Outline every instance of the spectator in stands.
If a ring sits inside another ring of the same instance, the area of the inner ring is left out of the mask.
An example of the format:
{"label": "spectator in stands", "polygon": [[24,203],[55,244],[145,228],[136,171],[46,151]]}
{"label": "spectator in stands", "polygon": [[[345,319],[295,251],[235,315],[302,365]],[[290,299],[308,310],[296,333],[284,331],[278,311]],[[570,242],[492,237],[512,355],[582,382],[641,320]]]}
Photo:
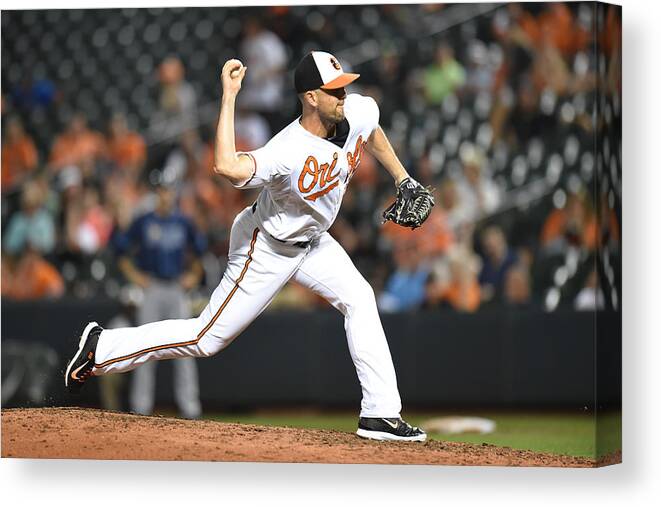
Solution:
{"label": "spectator in stands", "polygon": [[445,213],[447,222],[458,243],[466,243],[471,239],[474,221],[471,211],[466,206],[462,205],[457,183],[455,180],[448,177],[443,179],[440,185],[439,192],[439,204]]}
{"label": "spectator in stands", "polygon": [[564,206],[553,210],[547,218],[543,226],[541,237],[542,249],[547,253],[564,253],[568,247],[586,248],[589,252],[595,249],[597,242],[598,227],[589,199],[584,191],[570,192]]}
{"label": "spectator in stands", "polygon": [[539,93],[533,84],[532,80],[527,76],[520,80],[516,91],[517,95],[515,104],[509,116],[508,126],[505,126],[514,137],[513,141],[522,150],[532,138],[543,138],[544,132],[552,128],[551,119],[541,113],[539,106]]}
{"label": "spectator in stands", "polygon": [[[517,127],[517,123],[508,118],[513,108],[520,103],[520,97],[513,97],[513,93],[522,92],[522,81],[526,81],[532,91],[536,92],[529,77],[534,60],[536,42],[540,33],[538,23],[534,15],[528,9],[529,4],[509,3],[506,10],[499,10],[493,20],[493,30],[502,50],[503,56],[500,66],[495,74],[494,89],[494,105],[491,110],[490,119],[494,141],[510,136],[512,127]],[[530,108],[539,115],[537,97],[529,95],[525,98],[530,98]],[[513,139],[507,139],[511,144]]]}
{"label": "spectator in stands", "polygon": [[127,120],[124,114],[120,113],[116,113],[111,120],[109,127],[109,133],[107,145],[107,154],[111,163],[118,169],[136,176],[140,175],[146,160],[146,147],[145,142],[141,135],[135,132],[129,130]]}
{"label": "spectator in stands", "polygon": [[531,302],[531,297],[530,276],[528,270],[521,264],[516,264],[509,269],[505,274],[504,291],[504,301],[509,306],[521,309],[529,307]]}
{"label": "spectator in stands", "polygon": [[[83,192],[83,181],[81,172],[79,168],[75,166],[68,166],[61,169],[55,180],[57,189],[60,193],[60,204],[57,217],[57,226],[58,230],[66,230],[67,214],[69,207],[76,205],[82,200]],[[65,234],[58,234],[59,241],[66,241]]]}
{"label": "spectator in stands", "polygon": [[240,107],[257,112],[264,116],[268,122],[272,131],[277,131],[281,128],[284,93],[286,70],[288,59],[286,48],[281,39],[274,33],[266,29],[262,21],[257,17],[250,17],[244,21],[244,37],[239,49],[240,58],[245,66],[249,69],[242,84],[241,98],[239,100]]}
{"label": "spectator in stands", "polygon": [[202,165],[208,163],[208,146],[201,139],[197,129],[190,129],[181,134],[179,139],[179,143],[169,154],[165,160],[162,169],[160,177],[165,178],[168,182],[182,181],[204,170],[208,178],[210,171],[210,166],[202,168]]}
{"label": "spectator in stands", "polygon": [[114,173],[109,176],[103,189],[103,199],[107,206],[108,211],[113,220],[113,230],[117,228],[121,230],[125,230],[135,214],[139,214],[145,198],[146,191],[144,183],[134,181],[122,173]]}
{"label": "spectator in stands", "polygon": [[538,23],[535,17],[524,4],[516,3],[509,3],[506,10],[500,10],[493,19],[493,31],[503,50],[503,59],[501,65],[496,74],[496,90],[502,90],[507,85],[516,87],[515,81],[519,76],[527,74],[532,64],[535,47],[540,36],[540,31]]}
{"label": "spectator in stands", "polygon": [[466,77],[464,67],[454,58],[454,50],[447,43],[441,43],[436,50],[434,62],[424,70],[424,84],[425,96],[429,104],[434,105],[440,105],[447,96],[455,92],[464,85]]}
{"label": "spectator in stands", "polygon": [[37,167],[38,161],[38,154],[34,143],[32,139],[25,131],[22,123],[19,118],[14,117],[7,120],[5,132],[5,138],[2,147],[2,193],[5,194],[12,191],[20,186],[34,171]]}
{"label": "spectator in stands", "polygon": [[607,69],[606,84],[607,94],[615,96],[621,96],[622,82],[622,32],[621,19],[618,7],[611,4],[608,8],[604,25],[597,36],[598,47],[602,51],[608,59],[606,67]]}
{"label": "spectator in stands", "polygon": [[614,207],[615,203],[609,204],[608,195],[602,192],[599,198],[600,206],[600,212],[598,217],[595,217],[595,222],[598,222],[599,236],[600,247],[607,249],[610,253],[619,251],[621,247],[620,230],[619,222]]}
{"label": "spectator in stands", "polygon": [[12,101],[16,107],[25,111],[31,111],[37,108],[48,108],[58,97],[58,93],[54,83],[44,75],[46,73],[39,71],[35,72],[31,69],[31,74],[35,73],[38,75],[26,75],[24,79],[12,90],[11,95]]}
{"label": "spectator in stands", "polygon": [[466,91],[475,94],[482,92],[492,93],[494,86],[494,76],[495,70],[490,62],[487,48],[484,42],[479,40],[474,40],[469,48],[468,55],[468,65],[466,71]]}
{"label": "spectator in stands", "polygon": [[246,108],[246,103],[238,104],[235,119],[235,133],[236,149],[239,151],[249,151],[254,150],[263,146],[267,143],[271,135],[269,124],[264,117],[257,113]]}
{"label": "spectator in stands", "polygon": [[602,290],[598,283],[598,278],[596,269],[593,269],[588,276],[584,286],[577,295],[574,301],[574,308],[579,311],[591,311],[604,309],[605,305],[604,295]]}
{"label": "spectator in stands", "polygon": [[54,267],[42,257],[38,247],[33,246],[30,239],[22,251],[11,253],[7,250],[3,253],[1,262],[2,268],[1,280],[2,290],[2,297],[14,300],[33,300],[45,298],[56,298],[62,296],[64,292],[64,283],[62,277]]}
{"label": "spectator in stands", "polygon": [[435,263],[429,282],[426,288],[426,302],[431,306],[447,305],[458,312],[476,312],[481,302],[480,286],[477,279],[477,270],[479,263],[475,255],[465,246],[458,246],[450,250],[447,256]]}
{"label": "spectator in stands", "polygon": [[190,130],[183,135],[181,145],[169,158],[169,163],[175,156],[181,159],[179,163],[185,167],[180,194],[180,209],[183,214],[192,220],[197,228],[208,234],[211,224],[220,220],[224,220],[224,208],[229,207],[229,201],[224,201],[220,186],[220,179],[210,178],[212,163],[212,148],[201,140],[196,130]]}
{"label": "spectator in stands", "polygon": [[53,219],[55,224],[56,232],[57,234],[57,217],[59,213],[61,202],[61,197],[58,190],[57,185],[54,184],[46,171],[38,171],[29,181],[35,183],[39,190],[41,197],[42,209],[46,211]]}
{"label": "spectator in stands", "polygon": [[396,242],[393,247],[393,255],[396,268],[386,282],[384,290],[378,298],[378,305],[381,311],[388,312],[397,312],[417,309],[424,303],[426,282],[429,275],[429,270],[421,261],[422,259],[413,241]]}
{"label": "spectator in stands", "polygon": [[155,142],[172,142],[179,138],[185,131],[197,127],[198,123],[197,98],[193,86],[185,80],[185,72],[184,67],[180,59],[176,57],[168,57],[159,65],[158,76],[160,84],[159,105],[158,109],[155,113],[150,128],[150,132]]}
{"label": "spectator in stands", "polygon": [[71,202],[66,212],[65,223],[65,232],[69,249],[74,252],[90,255],[100,251],[105,247],[109,240],[113,225],[113,218],[107,209],[100,203],[99,194],[96,188],[89,186],[83,189],[82,199]]}
{"label": "spectator in stands", "polygon": [[185,80],[185,70],[181,60],[176,57],[172,56],[165,59],[159,66],[158,75],[160,89],[158,107],[152,117],[149,130],[150,145],[147,166],[147,170],[162,170],[171,152],[179,146],[182,135],[189,130],[196,129],[199,123],[196,92],[192,85]]}
{"label": "spectator in stands", "polygon": [[471,144],[465,144],[461,149],[460,155],[463,167],[463,174],[457,183],[457,188],[460,203],[465,209],[465,213],[474,221],[495,212],[501,201],[500,191],[498,187],[485,172],[485,157],[481,149]]}
{"label": "spectator in stands", "polygon": [[482,289],[482,299],[485,301],[492,301],[502,302],[504,299],[504,290],[505,280],[507,273],[517,262],[517,256],[509,247],[503,230],[498,225],[493,225],[486,228],[481,235],[481,241],[483,253],[482,259],[483,263],[479,276],[479,282]]}
{"label": "spectator in stands", "polygon": [[[137,317],[139,325],[159,319],[174,318],[188,318],[190,314],[186,292],[199,285],[203,272],[199,258],[206,247],[205,238],[199,234],[191,222],[179,213],[176,207],[176,189],[162,183],[158,188],[156,209],[135,219],[126,231],[116,236],[116,245],[119,256],[119,267],[127,279],[144,290],[144,299],[138,308]],[[189,418],[200,418],[201,412],[196,362],[192,357],[173,361],[174,370],[175,398],[182,416]],[[130,399],[132,411],[142,414],[151,414],[154,402],[156,363],[148,363],[134,370]],[[192,254],[192,260],[187,267],[188,254]]]}
{"label": "spectator in stands", "polygon": [[[382,118],[390,118],[394,111],[403,107],[410,98],[409,88],[405,84],[409,76],[407,70],[403,64],[402,59],[395,46],[390,46],[386,45],[382,50],[380,57],[375,66],[374,71],[367,74],[363,83],[369,83],[374,86],[374,91],[365,94],[374,97],[379,106]],[[379,100],[379,97],[386,97],[386,100]],[[395,151],[400,154],[400,150]]]}
{"label": "spectator in stands", "polygon": [[538,21],[540,32],[540,39],[537,44],[543,44],[542,40],[546,39],[552,46],[558,50],[563,58],[570,57],[579,50],[585,48],[589,41],[590,37],[590,33],[576,21],[570,9],[565,2],[555,2],[544,5],[545,9],[538,17]]}
{"label": "spectator in stands", "polygon": [[31,180],[23,187],[21,197],[21,209],[14,214],[10,219],[4,234],[3,246],[9,254],[18,254],[29,244],[37,251],[43,254],[51,253],[55,246],[56,237],[54,220],[50,213],[43,206],[44,196],[39,185]]}
{"label": "spectator in stands", "polygon": [[51,150],[49,162],[52,169],[57,172],[67,166],[76,166],[80,168],[85,179],[93,175],[96,163],[105,155],[105,140],[101,134],[88,128],[86,117],[81,111],[72,116],[64,133],[57,137]]}
{"label": "spectator in stands", "polygon": [[532,73],[533,81],[538,91],[551,90],[557,95],[561,96],[569,92],[572,84],[572,75],[560,51],[555,47],[551,38],[551,34],[547,31],[543,31],[540,46],[536,49]]}

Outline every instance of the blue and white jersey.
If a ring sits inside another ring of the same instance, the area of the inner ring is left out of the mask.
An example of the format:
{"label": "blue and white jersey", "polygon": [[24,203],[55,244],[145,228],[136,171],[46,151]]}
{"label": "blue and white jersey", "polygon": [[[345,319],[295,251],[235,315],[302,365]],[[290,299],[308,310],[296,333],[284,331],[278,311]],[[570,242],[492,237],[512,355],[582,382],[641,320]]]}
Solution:
{"label": "blue and white jersey", "polygon": [[199,232],[188,218],[178,212],[174,212],[166,216],[160,216],[154,212],[150,212],[135,219],[125,233],[118,234],[115,238],[114,242],[118,255],[130,255],[138,268],[154,277],[165,280],[177,279],[186,269],[186,255],[188,251],[199,257],[206,248],[206,238]]}

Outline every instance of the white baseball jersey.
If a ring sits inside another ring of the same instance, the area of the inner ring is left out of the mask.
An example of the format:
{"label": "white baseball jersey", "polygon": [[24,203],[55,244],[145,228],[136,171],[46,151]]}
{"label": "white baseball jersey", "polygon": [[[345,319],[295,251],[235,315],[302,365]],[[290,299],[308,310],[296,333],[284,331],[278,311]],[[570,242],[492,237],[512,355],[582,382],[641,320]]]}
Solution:
{"label": "white baseball jersey", "polygon": [[300,123],[300,116],[270,140],[264,147],[248,153],[255,163],[255,175],[240,188],[264,187],[257,201],[256,217],[263,230],[275,238],[285,241],[310,241],[329,229],[338,214],[348,183],[359,165],[368,139],[379,123],[379,109],[373,98],[351,93],[345,98],[344,113],[349,125],[349,132],[342,147],[307,131]]}

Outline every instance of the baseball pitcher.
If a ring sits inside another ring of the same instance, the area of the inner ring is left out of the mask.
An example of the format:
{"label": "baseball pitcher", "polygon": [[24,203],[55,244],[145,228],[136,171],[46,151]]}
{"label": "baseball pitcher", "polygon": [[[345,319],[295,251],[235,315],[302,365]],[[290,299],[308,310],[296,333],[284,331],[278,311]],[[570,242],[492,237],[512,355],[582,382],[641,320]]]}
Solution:
{"label": "baseball pitcher", "polygon": [[227,268],[208,305],[197,318],[165,320],[130,328],[104,330],[95,322],[89,322],[81,335],[79,346],[65,373],[65,384],[72,390],[79,389],[89,377],[130,370],[148,361],[186,357],[208,357],[224,349],[261,313],[289,280],[293,279],[326,299],[344,315],[348,346],[362,388],[362,399],[357,435],[376,440],[425,441],[426,433],[400,419],[401,405],[394,368],[372,289],[353,264],[347,253],[327,232],[338,214],[344,193],[366,150],[373,154],[393,177],[397,188],[397,199],[384,213],[384,219],[412,228],[420,226],[428,216],[434,203],[431,193],[411,178],[398,159],[379,124],[379,109],[373,98],[345,92],[345,87],[358,78],[358,74],[345,73],[337,59],[327,52],[312,51],[295,68],[294,85],[302,106],[302,114],[259,149],[244,154],[235,150],[234,120],[235,102],[247,69],[239,60],[226,61],[221,76],[223,92],[216,135],[214,172],[226,178],[237,188],[262,188],[257,201],[239,213],[232,225]]}

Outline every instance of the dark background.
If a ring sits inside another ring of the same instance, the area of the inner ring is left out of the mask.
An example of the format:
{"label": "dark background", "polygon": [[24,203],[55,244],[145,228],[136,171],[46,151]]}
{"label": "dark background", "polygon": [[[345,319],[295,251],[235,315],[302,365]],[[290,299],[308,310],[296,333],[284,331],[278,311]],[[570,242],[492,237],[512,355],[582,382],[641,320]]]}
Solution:
{"label": "dark background", "polygon": [[[406,408],[453,407],[567,408],[590,411],[600,408],[617,408],[621,397],[621,347],[617,331],[618,322],[605,313],[482,312],[476,316],[426,311],[411,315],[389,315],[382,318],[397,372],[401,395]],[[260,406],[315,406],[321,408],[343,408],[359,406],[360,390],[346,344],[341,315],[331,310],[317,313],[284,311],[263,313],[227,350],[216,356],[198,361],[201,397],[205,410],[240,410]],[[65,394],[61,370],[75,343],[71,330],[90,318],[110,317],[117,308],[113,302],[70,300],[58,303],[2,304],[3,348],[10,342],[46,344],[57,352],[57,360],[51,368],[40,357],[24,358],[35,362],[28,374],[43,380],[46,387],[46,405],[79,404],[98,406],[98,383],[92,383],[78,398]],[[172,405],[171,368],[161,367],[158,371],[157,405]],[[596,320],[604,328],[596,335]]]}

